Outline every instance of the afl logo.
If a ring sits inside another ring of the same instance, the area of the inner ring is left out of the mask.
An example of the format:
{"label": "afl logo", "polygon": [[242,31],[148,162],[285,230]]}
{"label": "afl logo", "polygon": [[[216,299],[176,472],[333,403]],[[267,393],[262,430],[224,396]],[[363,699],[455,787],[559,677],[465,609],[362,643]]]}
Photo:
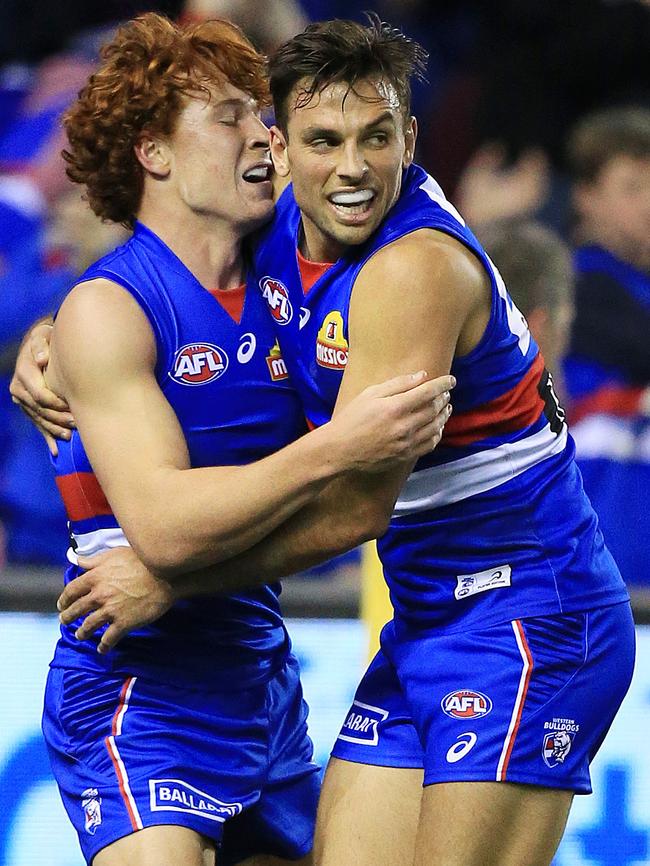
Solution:
{"label": "afl logo", "polygon": [[290,302],[287,288],[278,280],[268,277],[264,277],[260,282],[260,288],[263,296],[275,321],[280,325],[286,325],[291,321],[293,314],[292,306]]}
{"label": "afl logo", "polygon": [[463,719],[475,719],[486,715],[492,710],[492,702],[489,697],[481,693],[470,690],[457,690],[446,695],[441,702],[441,707],[444,713],[452,718]]}
{"label": "afl logo", "polygon": [[215,345],[207,343],[187,344],[176,353],[172,378],[181,384],[188,385],[203,385],[214,380],[223,374],[228,366],[228,358],[224,350]]}

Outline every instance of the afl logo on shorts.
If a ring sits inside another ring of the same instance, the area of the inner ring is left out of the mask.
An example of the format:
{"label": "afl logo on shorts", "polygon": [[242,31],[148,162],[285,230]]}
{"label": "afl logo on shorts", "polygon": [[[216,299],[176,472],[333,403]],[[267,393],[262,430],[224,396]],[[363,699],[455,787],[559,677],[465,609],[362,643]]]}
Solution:
{"label": "afl logo on shorts", "polygon": [[453,718],[466,720],[469,719],[475,719],[486,715],[492,710],[492,702],[489,697],[481,693],[470,690],[457,690],[446,695],[441,702],[441,707],[444,713]]}
{"label": "afl logo on shorts", "polygon": [[224,350],[215,345],[207,343],[197,343],[183,346],[176,354],[172,378],[181,384],[188,385],[204,385],[214,380],[223,374],[228,366],[228,358]]}
{"label": "afl logo on shorts", "polygon": [[275,321],[280,325],[286,325],[291,321],[293,314],[293,310],[289,298],[289,294],[287,288],[278,280],[268,277],[264,277],[260,282],[260,288],[264,299]]}

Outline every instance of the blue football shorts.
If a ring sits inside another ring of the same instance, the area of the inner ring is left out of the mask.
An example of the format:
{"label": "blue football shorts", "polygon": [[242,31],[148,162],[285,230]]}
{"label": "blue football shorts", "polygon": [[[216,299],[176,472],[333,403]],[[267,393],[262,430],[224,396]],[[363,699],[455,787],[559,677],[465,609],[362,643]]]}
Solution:
{"label": "blue football shorts", "polygon": [[260,852],[296,860],[311,850],[319,786],[319,767],[312,761],[313,747],[307,733],[307,707],[303,699],[297,661],[290,655],[283,669],[268,683],[230,692],[180,688],[140,677],[116,677],[62,668],[51,668],[46,686],[43,730],[54,774],[66,810],[78,834],[87,863],[105,846],[142,828],[158,825],[182,825],[214,840],[220,866],[229,866]]}
{"label": "blue football shorts", "polygon": [[466,781],[505,781],[591,793],[589,764],[597,752],[628,689],[634,668],[635,638],[631,609],[627,602],[585,612],[520,619],[478,630],[448,634],[397,635],[394,622],[387,623],[381,634],[381,648],[362,679],[332,752],[333,757],[364,764],[424,769],[424,784]]}

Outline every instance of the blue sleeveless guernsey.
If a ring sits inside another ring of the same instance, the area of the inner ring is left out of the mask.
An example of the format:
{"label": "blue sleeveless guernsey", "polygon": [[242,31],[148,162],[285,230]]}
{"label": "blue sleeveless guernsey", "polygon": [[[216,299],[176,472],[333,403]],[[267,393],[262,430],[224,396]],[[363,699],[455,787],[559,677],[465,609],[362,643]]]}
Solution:
{"label": "blue sleeveless guernsey", "polygon": [[[377,543],[398,624],[452,631],[529,616],[583,610],[628,599],[627,593],[615,564],[605,546],[574,461],[574,447],[541,356],[524,319],[508,295],[501,276],[436,182],[416,165],[405,171],[400,197],[381,226],[364,245],[349,249],[304,295],[296,253],[300,230],[300,215],[290,187],[280,199],[275,222],[261,233],[254,260],[258,287],[275,321],[278,338],[294,385],[299,389],[309,423],[319,426],[330,418],[351,347],[348,332],[349,303],[354,281],[367,259],[387,244],[420,228],[431,228],[455,237],[474,253],[487,271],[492,285],[491,317],[480,343],[466,356],[454,359],[452,371],[458,383],[452,395],[454,411],[438,449],[419,460],[399,496],[389,530]],[[395,303],[408,303],[408,274],[395,289]]]}
{"label": "blue sleeveless guernsey", "polygon": [[[148,318],[157,342],[157,381],[183,427],[193,467],[248,464],[285,446],[305,431],[304,417],[297,394],[291,387],[271,323],[258,291],[247,291],[240,324],[236,323],[153,231],[138,223],[130,240],[86,270],[78,282],[103,277],[121,285],[136,299]],[[179,602],[160,620],[130,635],[105,657],[97,654],[95,640],[79,643],[74,637],[75,626],[63,628],[52,665],[125,673],[178,683],[205,682],[239,688],[269,679],[284,663],[288,643],[278,604],[279,587],[275,584],[228,596],[202,597]],[[95,477],[77,430],[69,442],[59,442],[59,456],[54,461],[58,485],[67,508],[72,539],[66,582],[77,576],[76,553],[91,555],[127,542]]]}

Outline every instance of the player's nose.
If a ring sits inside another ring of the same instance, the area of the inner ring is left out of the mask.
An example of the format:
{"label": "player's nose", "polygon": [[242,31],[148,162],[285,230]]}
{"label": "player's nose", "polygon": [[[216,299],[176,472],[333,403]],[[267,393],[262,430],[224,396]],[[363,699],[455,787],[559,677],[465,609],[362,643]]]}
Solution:
{"label": "player's nose", "polygon": [[368,167],[363,156],[358,147],[354,143],[341,148],[339,159],[337,165],[337,174],[340,178],[355,183],[359,183],[364,177],[368,171]]}
{"label": "player's nose", "polygon": [[262,120],[256,115],[251,115],[248,121],[248,126],[247,133],[249,146],[254,149],[264,149],[268,150],[270,147],[270,141],[269,130]]}

